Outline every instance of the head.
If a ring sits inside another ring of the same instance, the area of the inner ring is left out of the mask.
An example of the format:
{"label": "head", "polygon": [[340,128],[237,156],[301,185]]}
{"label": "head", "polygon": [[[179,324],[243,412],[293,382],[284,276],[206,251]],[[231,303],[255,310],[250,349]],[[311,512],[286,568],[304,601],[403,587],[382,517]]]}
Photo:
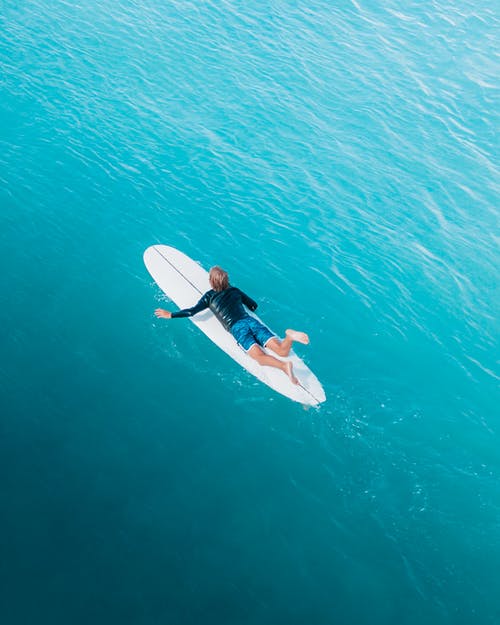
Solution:
{"label": "head", "polygon": [[212,288],[216,291],[220,291],[224,290],[229,287],[229,280],[228,273],[218,266],[215,266],[210,269],[209,276],[209,281]]}

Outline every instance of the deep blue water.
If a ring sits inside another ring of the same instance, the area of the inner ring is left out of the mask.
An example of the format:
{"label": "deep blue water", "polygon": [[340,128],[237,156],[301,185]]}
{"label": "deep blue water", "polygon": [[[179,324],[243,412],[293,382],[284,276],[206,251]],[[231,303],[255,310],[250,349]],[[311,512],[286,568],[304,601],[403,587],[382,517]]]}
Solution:
{"label": "deep blue water", "polygon": [[[4,625],[132,624],[303,625],[483,625],[500,623],[499,573],[500,568],[499,165],[498,7],[491,1],[351,2],[167,2],[34,0],[0,5],[0,209],[2,328],[0,447],[0,622]],[[174,245],[207,266],[221,264],[234,282],[260,303],[259,314],[278,332],[291,325],[310,332],[311,344],[298,350],[323,383],[329,400],[318,410],[306,411],[254,380],[186,321],[159,322],[152,314],[156,306],[170,307],[145,270],[141,253],[154,242]]]}

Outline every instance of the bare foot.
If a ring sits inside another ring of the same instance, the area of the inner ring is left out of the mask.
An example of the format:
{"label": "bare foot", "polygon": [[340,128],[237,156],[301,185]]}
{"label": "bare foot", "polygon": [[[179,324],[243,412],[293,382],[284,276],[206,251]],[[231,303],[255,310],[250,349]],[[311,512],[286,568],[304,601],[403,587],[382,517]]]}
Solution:
{"label": "bare foot", "polygon": [[287,361],[283,364],[285,365],[283,370],[288,376],[292,382],[292,383],[296,385],[299,383],[297,378],[294,376],[293,371],[293,366],[292,362],[288,361]]}
{"label": "bare foot", "polygon": [[308,344],[309,342],[309,338],[307,334],[303,332],[292,330],[294,329],[287,329],[286,332],[286,336],[288,337],[293,341],[295,341],[304,344]]}

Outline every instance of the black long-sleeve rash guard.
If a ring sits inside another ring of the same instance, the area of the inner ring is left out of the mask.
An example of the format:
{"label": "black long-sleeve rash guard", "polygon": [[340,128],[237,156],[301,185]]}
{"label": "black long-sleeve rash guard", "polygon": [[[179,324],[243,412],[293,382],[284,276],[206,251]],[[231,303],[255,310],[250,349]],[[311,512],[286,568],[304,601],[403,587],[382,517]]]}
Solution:
{"label": "black long-sleeve rash guard", "polygon": [[243,305],[252,311],[256,311],[257,303],[236,287],[229,287],[221,291],[216,291],[212,289],[204,294],[197,304],[190,308],[171,313],[173,318],[190,317],[203,310],[209,308],[221,322],[226,329],[230,331],[231,327],[238,321],[247,315]]}

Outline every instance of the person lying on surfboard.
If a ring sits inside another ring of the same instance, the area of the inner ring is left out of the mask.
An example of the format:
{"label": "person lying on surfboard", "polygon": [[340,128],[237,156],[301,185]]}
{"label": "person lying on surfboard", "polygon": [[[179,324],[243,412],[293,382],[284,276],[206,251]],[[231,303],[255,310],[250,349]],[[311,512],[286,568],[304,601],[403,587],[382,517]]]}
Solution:
{"label": "person lying on surfboard", "polygon": [[308,334],[287,328],[285,338],[281,340],[269,330],[266,326],[246,312],[244,305],[252,312],[256,310],[257,303],[240,290],[230,285],[228,273],[216,265],[210,269],[209,276],[209,281],[212,288],[203,295],[195,306],[175,312],[171,312],[160,308],[155,310],[155,315],[159,318],[173,318],[190,317],[204,310],[209,308],[226,329],[232,334],[240,346],[254,359],[261,365],[271,366],[283,370],[294,384],[298,384],[298,380],[293,373],[293,364],[289,361],[282,361],[266,353],[261,347],[267,347],[280,356],[285,357],[289,355],[293,341],[309,344]]}

